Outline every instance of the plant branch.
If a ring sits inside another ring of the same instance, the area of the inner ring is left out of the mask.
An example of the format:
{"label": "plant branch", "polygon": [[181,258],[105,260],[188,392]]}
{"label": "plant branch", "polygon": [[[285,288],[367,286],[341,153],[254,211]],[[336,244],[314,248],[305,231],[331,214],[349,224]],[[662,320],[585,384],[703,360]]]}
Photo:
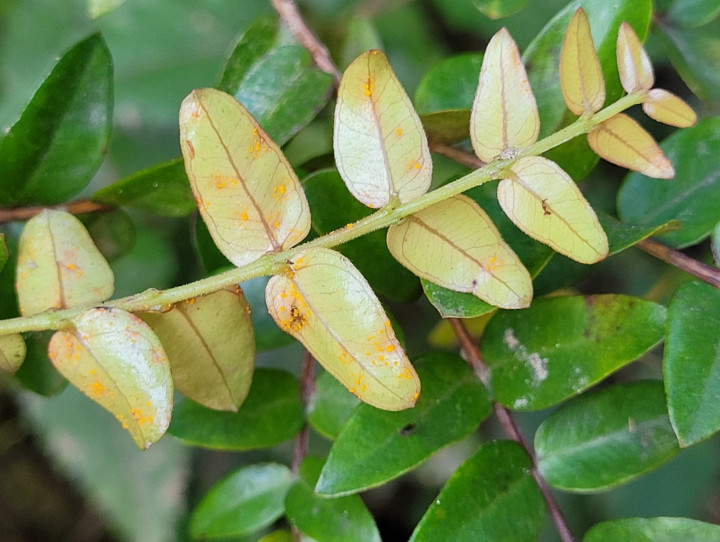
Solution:
{"label": "plant branch", "polygon": [[[494,410],[503,430],[507,437],[521,445],[526,452],[530,460],[532,474],[543,496],[549,513],[562,541],[567,542],[574,542],[574,538],[560,509],[547,483],[539,472],[534,452],[519,427],[511,412],[499,403],[493,402]],[[461,319],[450,318],[449,322],[455,333],[468,362],[482,381],[487,387],[487,367],[483,360],[479,349]]]}
{"label": "plant branch", "polygon": [[474,169],[479,168],[486,164],[476,156],[472,154],[448,145],[435,145],[430,142],[430,150],[435,153],[445,156],[461,164]]}
{"label": "plant branch", "polygon": [[639,242],[637,246],[647,253],[679,269],[684,271],[717,288],[720,288],[720,270],[696,260],[680,252],[651,239],[646,239]]}
{"label": "plant branch", "polygon": [[[82,199],[49,208],[64,210],[74,215],[95,212],[107,212],[115,209],[115,207],[94,202],[89,199]],[[35,207],[14,208],[6,209],[0,209],[0,224],[13,221],[18,221],[27,220],[35,216],[47,208],[46,206],[37,206]]]}

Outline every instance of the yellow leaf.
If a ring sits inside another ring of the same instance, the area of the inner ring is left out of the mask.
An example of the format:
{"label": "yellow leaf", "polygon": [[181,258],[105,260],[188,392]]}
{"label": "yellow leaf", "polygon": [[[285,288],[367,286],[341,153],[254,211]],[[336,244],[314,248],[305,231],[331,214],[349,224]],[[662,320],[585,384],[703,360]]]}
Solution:
{"label": "yellow leaf", "polygon": [[690,106],[681,99],[668,91],[661,89],[651,89],[647,94],[642,107],[644,112],[650,117],[659,122],[682,128],[693,126],[698,118]]}
{"label": "yellow leaf", "polygon": [[140,448],[146,449],[163,435],[169,425],[173,401],[173,388],[168,361],[161,344],[148,325],[134,315],[118,309],[94,308],[83,313],[73,321],[74,329],[56,332],[50,340],[48,351],[50,359],[59,372],[91,399],[112,413],[129,433]]}
{"label": "yellow leaf", "polygon": [[420,381],[396,337],[387,316],[368,283],[347,258],[330,249],[312,248],[295,255],[291,271],[285,276],[273,276],[266,286],[266,301],[269,312],[279,327],[300,341],[320,364],[353,393],[366,403],[385,410],[401,410],[413,407],[420,391]]}
{"label": "yellow leaf", "polygon": [[498,188],[498,201],[509,218],[526,234],[548,245],[556,251],[582,263],[591,264],[603,259],[608,255],[608,243],[606,235],[591,207],[584,198],[574,182],[556,163],[541,157],[530,156],[521,158],[511,167],[508,177],[500,181]]}
{"label": "yellow leaf", "polygon": [[658,178],[672,178],[674,174],[674,169],[650,134],[645,131],[638,123],[625,114],[618,114],[599,125],[588,133],[588,142],[593,151],[606,160],[617,165],[636,171],[648,176]]}
{"label": "yellow leaf", "polygon": [[309,207],[296,175],[281,151],[244,107],[232,97],[220,91],[208,88],[194,91],[183,101],[180,112],[180,139],[187,174],[200,212],[217,247],[236,267],[248,264],[268,252],[286,250],[299,242],[309,233],[310,223]]}
{"label": "yellow leaf", "polygon": [[499,232],[485,212],[470,198],[460,195],[448,199],[407,217],[400,223],[389,228],[387,236],[387,245],[393,256],[404,266],[417,275],[446,288],[461,292],[470,292],[490,304],[507,309],[528,307],[532,298],[532,281],[530,275],[516,255],[503,240]]}
{"label": "yellow leaf", "polygon": [[579,8],[571,19],[564,39],[560,61],[560,79],[562,92],[566,105],[574,114],[578,115],[594,113],[601,109],[605,101],[605,88],[603,75],[593,41],[587,16],[582,8]]}
{"label": "yellow leaf", "polygon": [[0,336],[0,369],[10,373],[15,373],[21,365],[25,358],[26,352],[26,345],[23,338],[20,334],[12,334],[10,335]]}
{"label": "yellow leaf", "polygon": [[616,49],[618,67],[621,83],[626,92],[631,93],[640,90],[647,90],[651,89],[654,83],[653,67],[647,54],[644,50],[641,43],[633,29],[627,23],[623,22],[620,26],[617,41],[617,51]]}
{"label": "yellow leaf", "polygon": [[250,316],[250,309],[242,291],[221,290],[176,304],[171,311],[159,313],[148,313],[141,316],[149,324],[164,346],[169,360],[174,384],[176,389],[191,399],[211,409],[236,411],[248,394],[252,378],[255,351],[254,334]]}
{"label": "yellow leaf", "polygon": [[82,223],[72,215],[64,211],[46,209],[34,217],[25,225],[19,241],[16,283],[20,311],[24,315],[37,314],[49,309],[57,309],[101,303],[113,294],[114,279],[111,269],[95,245]]}
{"label": "yellow leaf", "polygon": [[380,208],[396,197],[403,203],[412,200],[424,194],[429,187],[432,174],[432,163],[426,137],[421,122],[408,97],[383,53],[377,50],[369,50],[352,62],[343,75],[339,90],[334,123],[334,151],[337,167],[341,176],[354,197],[371,208]]}
{"label": "yellow leaf", "polygon": [[497,157],[511,157],[516,151],[532,145],[537,139],[540,125],[536,102],[533,94],[517,47],[507,30],[503,28],[494,35],[488,45],[484,56],[479,79],[479,83],[472,108],[470,127],[471,140],[476,156],[488,163]]}

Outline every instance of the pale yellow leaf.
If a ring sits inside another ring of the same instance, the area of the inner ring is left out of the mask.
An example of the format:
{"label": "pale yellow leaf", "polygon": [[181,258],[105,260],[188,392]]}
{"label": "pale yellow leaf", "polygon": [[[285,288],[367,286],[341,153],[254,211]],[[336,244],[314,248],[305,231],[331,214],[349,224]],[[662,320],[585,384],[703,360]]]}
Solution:
{"label": "pale yellow leaf", "polygon": [[675,95],[663,89],[651,89],[647,94],[642,107],[644,112],[650,117],[659,122],[682,128],[688,127],[694,125],[697,120],[697,116],[691,107],[681,99]]}
{"label": "pale yellow leaf", "polygon": [[26,345],[23,337],[19,334],[8,335],[0,336],[0,370],[11,373],[15,373],[24,361],[26,353]]}
{"label": "pale yellow leaf", "polygon": [[593,151],[606,160],[615,164],[641,173],[648,176],[658,178],[673,178],[674,170],[672,165],[650,134],[645,131],[638,123],[625,114],[618,114],[599,125],[587,134],[588,142]]}
{"label": "pale yellow leaf", "polygon": [[517,151],[532,145],[537,139],[540,125],[537,107],[517,46],[507,30],[503,28],[495,34],[488,45],[484,56],[479,79],[479,83],[472,108],[470,127],[471,141],[476,154],[482,161],[489,162],[499,156],[510,157]]}
{"label": "pale yellow leaf", "polygon": [[616,53],[619,74],[622,85],[626,92],[631,93],[640,90],[650,90],[654,83],[654,77],[653,68],[650,60],[635,32],[627,23],[623,22],[619,28]]}
{"label": "pale yellow leaf", "polygon": [[349,190],[362,203],[372,208],[382,207],[395,198],[405,203],[424,194],[429,187],[432,174],[432,163],[426,137],[421,122],[408,97],[383,53],[377,50],[371,50],[364,53],[351,63],[343,75],[338,94],[334,123],[334,153],[338,170]]}
{"label": "pale yellow leaf", "polygon": [[420,380],[398,341],[383,309],[368,283],[347,258],[330,249],[314,248],[299,253],[293,258],[292,271],[285,276],[273,276],[266,286],[266,302],[271,315],[279,327],[300,341],[320,364],[353,393],[366,403],[385,410],[401,410],[413,407],[420,391]]}
{"label": "pale yellow leaf", "polygon": [[520,260],[512,250],[503,240],[499,232],[485,212],[470,198],[460,194],[405,218],[398,224],[390,227],[387,234],[387,244],[391,253],[401,264],[420,277],[452,290],[472,293],[490,304],[507,309],[523,308],[529,306],[532,298],[532,279]]}
{"label": "pale yellow leaf", "polygon": [[183,101],[180,112],[180,140],[187,174],[200,212],[217,247],[236,266],[246,265],[269,252],[285,250],[300,242],[310,230],[310,212],[304,193],[295,173],[281,151],[244,107],[232,97],[220,91],[207,88],[194,91]]}
{"label": "pale yellow leaf", "polygon": [[582,263],[591,264],[603,259],[608,255],[608,243],[606,235],[593,210],[582,195],[574,181],[556,163],[541,157],[530,156],[521,158],[511,167],[508,177],[500,181],[498,188],[498,201],[509,218],[526,234],[551,247],[556,251]]}
{"label": "pale yellow leaf", "polygon": [[16,281],[20,312],[24,315],[37,314],[49,309],[57,309],[101,303],[113,295],[114,279],[111,269],[81,222],[71,214],[64,211],[46,209],[34,217],[25,225],[19,241]]}

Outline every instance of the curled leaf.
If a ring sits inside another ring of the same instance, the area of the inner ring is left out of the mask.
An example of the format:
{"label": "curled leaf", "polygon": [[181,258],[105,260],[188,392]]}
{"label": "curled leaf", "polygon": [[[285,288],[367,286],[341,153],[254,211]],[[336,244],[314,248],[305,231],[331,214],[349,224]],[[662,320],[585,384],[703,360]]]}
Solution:
{"label": "curled leaf", "polygon": [[618,114],[595,127],[587,136],[588,142],[593,151],[606,160],[617,165],[639,172],[650,177],[667,179],[674,177],[674,168],[650,134],[645,131],[636,121],[624,114]]}
{"label": "curled leaf", "polygon": [[618,69],[622,86],[628,94],[640,90],[650,90],[654,83],[654,76],[652,64],[639,39],[630,25],[623,21],[619,28],[616,48]]}
{"label": "curled leaf", "polygon": [[24,361],[26,353],[26,344],[21,334],[12,334],[10,335],[0,336],[0,369],[11,373],[15,373]]}
{"label": "curled leaf", "polygon": [[530,146],[537,140],[540,125],[537,107],[517,46],[507,30],[503,28],[495,34],[487,46],[479,78],[479,82],[472,108],[470,127],[470,132],[473,149],[481,160],[489,162],[500,155]]}
{"label": "curled leaf", "polygon": [[25,225],[19,241],[16,283],[20,310],[23,315],[37,314],[49,309],[56,309],[100,303],[112,295],[114,287],[114,278],[110,268],[81,222],[71,214],[64,211],[46,209],[34,217]]}
{"label": "curled leaf", "polygon": [[388,248],[396,259],[415,274],[438,285],[460,292],[469,292],[489,303],[502,308],[520,308],[529,306],[532,296],[532,283],[530,275],[513,251],[504,241],[499,232],[485,212],[469,197],[458,195],[407,217],[400,223],[389,228],[387,235]]}
{"label": "curled leaf", "polygon": [[130,434],[141,449],[146,449],[162,436],[169,425],[173,400],[173,388],[168,361],[162,346],[150,327],[137,317],[120,309],[94,308],[83,313],[72,322],[74,326],[72,330],[56,332],[51,339],[48,348],[49,357],[56,369],[87,396],[112,413]]}
{"label": "curled leaf", "polygon": [[382,207],[395,198],[407,202],[424,194],[429,187],[432,174],[432,163],[426,137],[419,118],[384,54],[378,50],[371,50],[364,53],[351,63],[343,75],[339,90],[334,123],[334,151],[337,167],[350,192],[362,203],[372,208]]}
{"label": "curled leaf", "polygon": [[498,200],[505,213],[518,227],[528,235],[576,261],[589,264],[594,263],[606,257],[608,253],[608,244],[607,237],[592,208],[587,202],[574,182],[556,163],[541,157],[529,156],[518,159],[512,166],[507,177],[500,181],[498,188]]}
{"label": "curled leaf", "polygon": [[296,175],[280,149],[267,135],[248,111],[232,97],[217,90],[207,88],[193,91],[183,102],[180,112],[181,144],[186,170],[197,205],[215,243],[223,254],[236,266],[242,266],[269,252],[284,250],[300,242],[310,230],[310,217],[309,208]]}
{"label": "curled leaf", "polygon": [[420,391],[420,381],[402,348],[381,305],[367,282],[347,258],[330,249],[314,248],[297,254],[288,275],[271,277],[266,289],[266,301],[269,312],[279,327],[300,341],[316,359],[351,392],[367,403],[384,410],[401,410],[413,407]]}
{"label": "curled leaf", "polygon": [[651,89],[647,94],[642,106],[645,113],[650,117],[659,122],[681,128],[685,128],[694,125],[697,120],[697,116],[690,106],[677,96],[663,89]]}

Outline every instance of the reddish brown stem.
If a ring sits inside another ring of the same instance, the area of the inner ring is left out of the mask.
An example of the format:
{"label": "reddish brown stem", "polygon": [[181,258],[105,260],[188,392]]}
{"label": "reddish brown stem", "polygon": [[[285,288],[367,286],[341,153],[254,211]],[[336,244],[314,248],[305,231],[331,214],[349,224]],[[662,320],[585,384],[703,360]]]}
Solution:
{"label": "reddish brown stem", "polygon": [[52,207],[44,207],[40,206],[34,207],[27,207],[11,209],[0,209],[0,224],[13,221],[18,221],[27,220],[35,216],[47,208],[63,210],[75,215],[93,212],[105,212],[113,210],[114,207],[94,202],[89,199],[83,199]]}
{"label": "reddish brown stem", "polygon": [[686,272],[715,287],[720,288],[720,270],[698,261],[680,252],[651,239],[646,239],[639,242],[637,246],[647,253],[673,266]]}
{"label": "reddish brown stem", "polygon": [[[306,349],[303,354],[300,377],[301,395],[301,400],[304,406],[307,406],[314,391],[314,359]],[[297,473],[301,463],[308,451],[309,441],[309,431],[307,422],[298,434],[295,440],[294,455],[292,467],[293,472]]]}
{"label": "reddish brown stem", "polygon": [[446,145],[434,144],[431,141],[430,146],[430,150],[435,153],[445,156],[455,161],[472,169],[476,169],[487,165],[475,155],[456,148],[451,146]]}

